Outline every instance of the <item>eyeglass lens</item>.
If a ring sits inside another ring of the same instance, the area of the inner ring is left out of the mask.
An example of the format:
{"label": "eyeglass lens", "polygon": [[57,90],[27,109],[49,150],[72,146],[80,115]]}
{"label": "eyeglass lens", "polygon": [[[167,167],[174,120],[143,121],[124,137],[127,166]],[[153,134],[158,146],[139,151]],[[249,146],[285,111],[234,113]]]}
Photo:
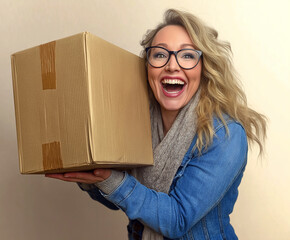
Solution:
{"label": "eyeglass lens", "polygon": [[[182,68],[192,68],[198,63],[200,56],[198,52],[192,49],[183,49],[177,53],[177,60],[179,64]],[[162,48],[156,47],[149,49],[148,54],[148,60],[151,65],[155,67],[163,67],[168,62],[169,58],[169,52]]]}

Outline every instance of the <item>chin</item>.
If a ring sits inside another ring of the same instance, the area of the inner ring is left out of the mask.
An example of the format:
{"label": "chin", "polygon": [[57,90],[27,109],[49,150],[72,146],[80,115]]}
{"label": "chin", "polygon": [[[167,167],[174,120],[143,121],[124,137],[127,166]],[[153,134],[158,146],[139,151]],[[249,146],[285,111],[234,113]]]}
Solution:
{"label": "chin", "polygon": [[164,110],[171,111],[179,111],[183,106],[184,108],[184,104],[180,103],[162,103],[161,106]]}

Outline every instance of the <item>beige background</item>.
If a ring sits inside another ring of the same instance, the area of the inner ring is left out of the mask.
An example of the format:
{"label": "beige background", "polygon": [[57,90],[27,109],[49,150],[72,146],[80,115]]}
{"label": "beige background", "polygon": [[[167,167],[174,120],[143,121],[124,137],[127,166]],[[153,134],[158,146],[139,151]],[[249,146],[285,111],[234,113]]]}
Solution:
{"label": "beige background", "polygon": [[192,12],[217,29],[221,37],[231,42],[234,54],[234,61],[247,93],[249,105],[268,116],[269,120],[268,139],[266,143],[266,156],[258,160],[256,147],[249,154],[249,161],[244,180],[240,188],[240,196],[231,219],[241,240],[290,240],[290,226],[289,222],[290,210],[289,176],[290,164],[289,150],[290,136],[290,77],[289,62],[290,50],[289,15],[290,5],[288,0],[245,0],[241,1],[229,0],[189,0],[185,1],[164,0],[160,1],[106,0],[60,0],[0,0],[1,31],[0,78],[0,113],[0,158],[1,162],[0,175],[0,238],[6,240],[23,239],[27,240],[70,239],[126,239],[126,228],[127,220],[123,213],[110,211],[90,199],[73,184],[60,182],[39,176],[23,176],[19,175],[10,60],[10,55],[14,52],[43,43],[84,31],[89,31],[105,39],[136,54],[140,52],[139,42],[146,30],[155,26],[160,20],[165,9],[172,7]]}

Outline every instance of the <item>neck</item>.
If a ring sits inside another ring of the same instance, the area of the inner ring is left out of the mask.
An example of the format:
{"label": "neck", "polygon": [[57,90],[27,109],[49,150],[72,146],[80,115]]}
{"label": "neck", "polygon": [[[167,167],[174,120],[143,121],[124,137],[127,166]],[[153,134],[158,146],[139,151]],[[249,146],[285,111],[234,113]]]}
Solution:
{"label": "neck", "polygon": [[164,109],[161,106],[161,112],[163,124],[163,127],[164,137],[170,129],[174,122],[178,114],[179,110],[173,111],[171,111]]}

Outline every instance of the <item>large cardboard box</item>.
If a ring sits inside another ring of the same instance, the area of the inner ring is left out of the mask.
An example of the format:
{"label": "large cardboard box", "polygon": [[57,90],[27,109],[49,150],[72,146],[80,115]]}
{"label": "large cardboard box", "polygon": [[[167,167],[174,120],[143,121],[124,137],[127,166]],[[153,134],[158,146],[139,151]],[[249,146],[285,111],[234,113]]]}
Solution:
{"label": "large cardboard box", "polygon": [[86,32],[58,40],[16,53],[12,55],[12,67],[18,146],[21,173],[32,173],[63,172],[79,170],[87,170],[99,167],[131,167],[149,165],[153,164],[150,121],[146,77],[143,60],[139,57]]}

